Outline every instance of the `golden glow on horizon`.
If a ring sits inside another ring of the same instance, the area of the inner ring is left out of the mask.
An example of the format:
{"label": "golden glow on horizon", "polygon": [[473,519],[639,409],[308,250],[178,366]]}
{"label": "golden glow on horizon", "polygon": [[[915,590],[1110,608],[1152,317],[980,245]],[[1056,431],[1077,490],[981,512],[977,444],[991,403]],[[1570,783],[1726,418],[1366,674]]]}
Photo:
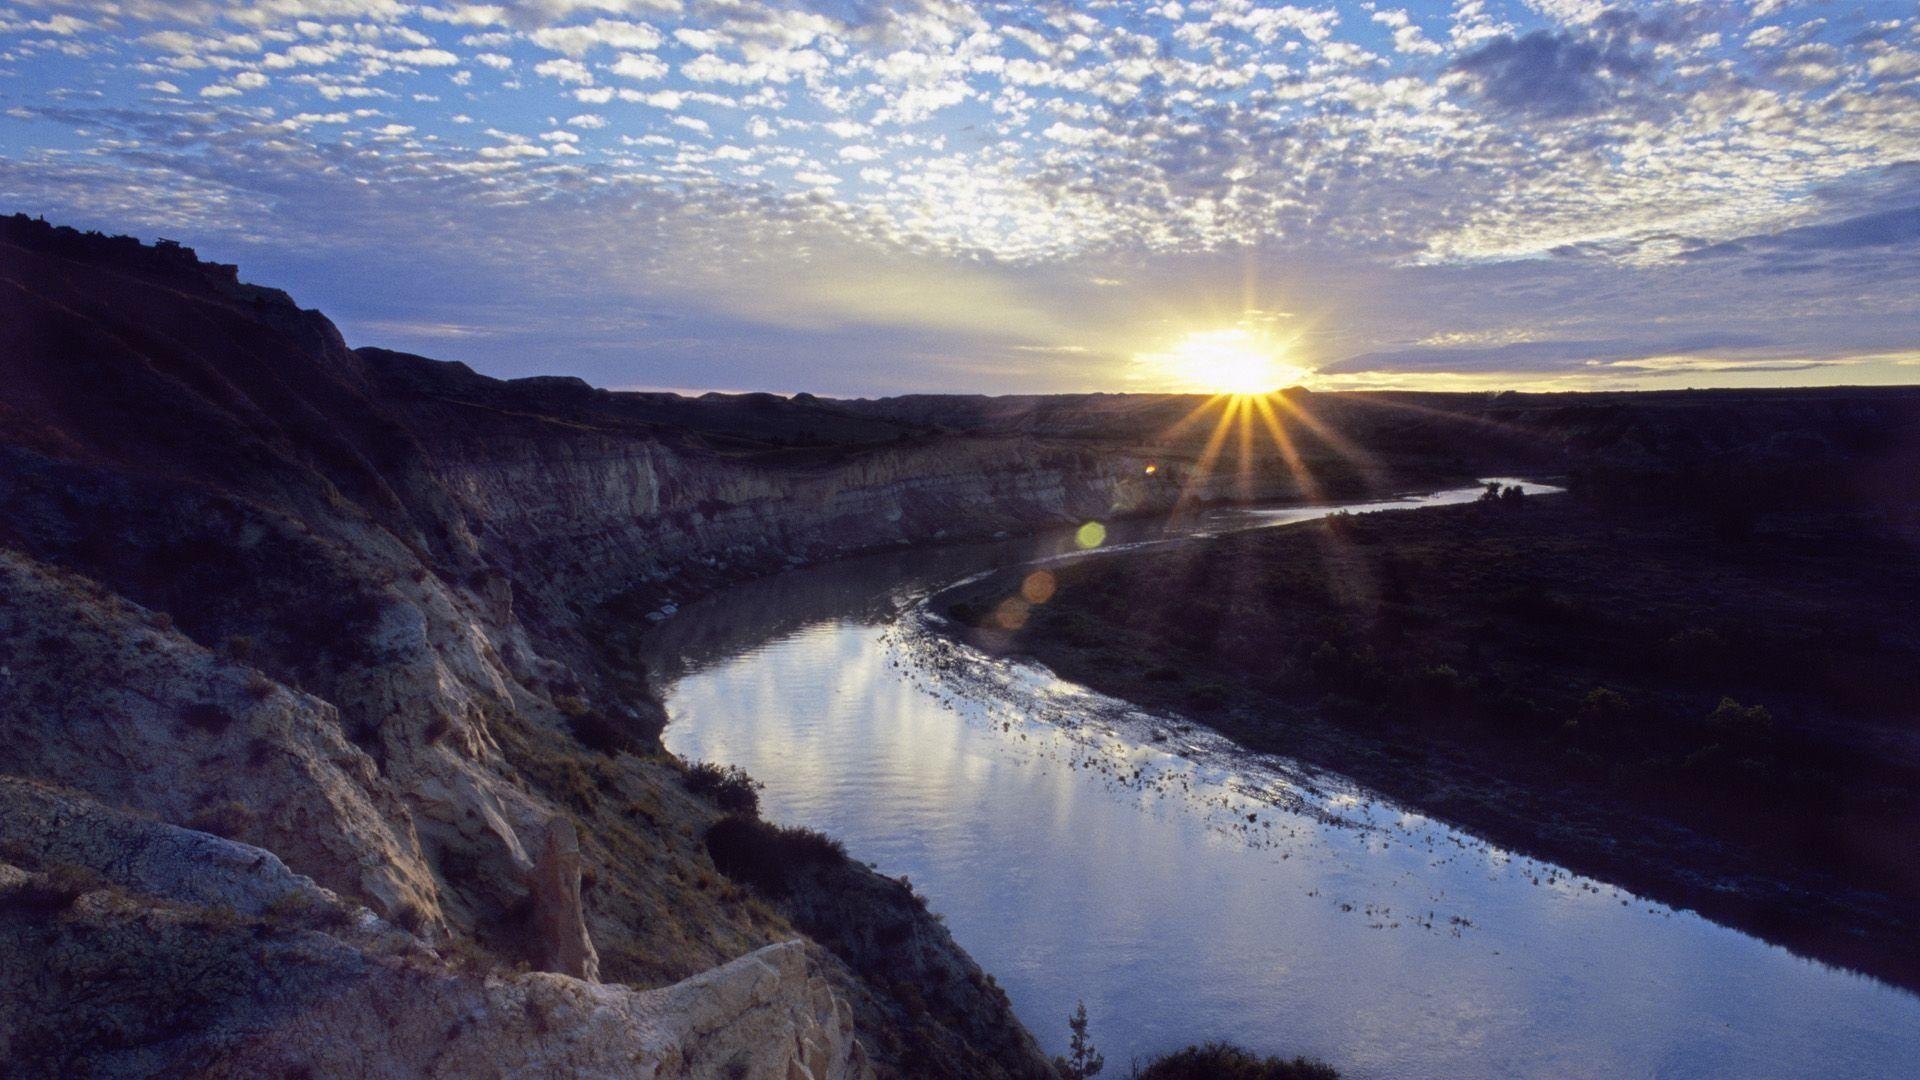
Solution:
{"label": "golden glow on horizon", "polygon": [[1174,391],[1242,395],[1264,395],[1284,387],[1302,384],[1311,374],[1310,370],[1283,361],[1287,344],[1243,325],[1230,328],[1190,332],[1164,352],[1136,354],[1136,361],[1148,368],[1148,377]]}

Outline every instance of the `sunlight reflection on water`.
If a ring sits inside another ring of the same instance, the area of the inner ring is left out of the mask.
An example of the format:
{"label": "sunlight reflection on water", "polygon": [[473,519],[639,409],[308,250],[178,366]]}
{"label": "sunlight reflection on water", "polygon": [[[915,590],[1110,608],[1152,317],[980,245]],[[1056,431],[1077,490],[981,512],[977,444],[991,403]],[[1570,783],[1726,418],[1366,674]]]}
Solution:
{"label": "sunlight reflection on water", "polygon": [[[668,747],[689,759],[739,764],[763,782],[767,816],[824,830],[885,873],[910,877],[1050,1050],[1064,1044],[1064,1016],[1083,997],[1115,1071],[1131,1056],[1216,1037],[1266,1051],[1321,1055],[1355,1076],[1756,1076],[1893,1075],[1920,1056],[1920,999],[1863,977],[1827,969],[1744,935],[1489,845],[1287,761],[1241,754],[1209,731],[1136,711],[1029,665],[995,662],[928,632],[927,617],[897,598],[985,567],[1023,560],[999,548],[917,553],[809,570],[734,590],[682,610],[659,634],[670,679]],[[1298,521],[1326,511],[1299,507],[1265,517]]]}

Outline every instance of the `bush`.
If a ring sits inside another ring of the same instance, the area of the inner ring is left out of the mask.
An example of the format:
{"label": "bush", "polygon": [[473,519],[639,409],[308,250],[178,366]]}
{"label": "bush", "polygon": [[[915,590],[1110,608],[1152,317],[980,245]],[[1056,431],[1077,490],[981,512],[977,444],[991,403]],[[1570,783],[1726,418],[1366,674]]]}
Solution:
{"label": "bush", "polygon": [[1231,696],[1232,688],[1228,683],[1215,679],[1207,679],[1199,682],[1189,689],[1186,696],[1187,704],[1197,710],[1207,712],[1217,711],[1225,707]]}
{"label": "bush", "polygon": [[1723,696],[1715,710],[1708,719],[1709,725],[1715,729],[1736,737],[1749,740],[1763,740],[1773,733],[1774,721],[1768,709],[1758,705],[1743,706],[1731,697]]}
{"label": "bush", "polygon": [[1413,676],[1410,689],[1418,705],[1428,710],[1445,710],[1453,708],[1466,699],[1471,686],[1452,665],[1438,664],[1425,666]]}
{"label": "bush", "polygon": [[1209,1043],[1203,1046],[1192,1046],[1163,1056],[1143,1067],[1136,1064],[1131,1075],[1137,1080],[1337,1080],[1339,1072],[1326,1063],[1301,1057],[1289,1060],[1276,1057],[1261,1057],[1239,1048],[1221,1043]]}
{"label": "bush", "polygon": [[74,864],[58,863],[46,868],[45,872],[0,895],[0,904],[37,914],[55,914],[68,910],[80,896],[87,892],[104,887],[108,883],[98,873],[89,868]]}
{"label": "bush", "polygon": [[590,709],[580,713],[568,712],[566,716],[572,734],[584,747],[609,756],[616,756],[622,752],[638,755],[642,752],[639,744],[622,725],[600,712]]}
{"label": "bush", "polygon": [[187,707],[182,714],[182,720],[188,727],[214,735],[223,733],[234,722],[234,718],[226,709],[211,703],[202,703]]}
{"label": "bush", "polygon": [[281,896],[268,905],[265,914],[273,922],[295,926],[317,926],[328,929],[343,929],[354,922],[352,913],[345,907],[327,902],[310,893],[292,891]]}
{"label": "bush", "polygon": [[1690,626],[1673,634],[1664,642],[1663,651],[1668,665],[1676,674],[1697,676],[1718,674],[1726,669],[1732,653],[1726,642],[1714,629]]}
{"label": "bush", "polygon": [[781,827],[750,817],[731,815],[717,822],[706,835],[706,847],[716,867],[729,877],[771,896],[785,896],[793,891],[801,876],[811,871],[844,865],[848,859],[842,843],[811,829]]}
{"label": "bush", "polygon": [[1624,696],[1607,687],[1601,686],[1592,689],[1583,699],[1578,718],[1600,725],[1610,725],[1619,722],[1629,711],[1629,703]]}
{"label": "bush", "polygon": [[729,813],[751,816],[757,814],[759,809],[758,792],[762,785],[755,781],[740,766],[724,766],[702,762],[689,767],[686,776],[686,785],[689,790],[709,798],[722,810]]}
{"label": "bush", "polygon": [[258,822],[258,813],[239,801],[227,801],[206,806],[195,812],[186,824],[188,828],[244,843],[253,832]]}

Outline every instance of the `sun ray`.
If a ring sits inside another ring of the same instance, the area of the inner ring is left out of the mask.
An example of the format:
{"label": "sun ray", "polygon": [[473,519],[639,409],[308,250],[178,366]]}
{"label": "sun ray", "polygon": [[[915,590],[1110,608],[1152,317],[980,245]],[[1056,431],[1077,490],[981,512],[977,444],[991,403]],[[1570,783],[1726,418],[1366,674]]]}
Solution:
{"label": "sun ray", "polygon": [[1238,399],[1239,410],[1242,414],[1236,426],[1238,436],[1236,478],[1236,496],[1243,502],[1252,501],[1254,489],[1253,428],[1251,417],[1254,410],[1254,402],[1261,400],[1264,395],[1248,395]]}
{"label": "sun ray", "polygon": [[1303,495],[1310,499],[1319,499],[1320,487],[1274,410],[1267,395],[1253,399],[1255,410],[1266,427],[1285,464],[1300,487]]}
{"label": "sun ray", "polygon": [[1316,417],[1301,403],[1283,394],[1276,394],[1277,403],[1293,418],[1340,456],[1361,469],[1371,473],[1377,470],[1377,465],[1372,455],[1359,447]]}
{"label": "sun ray", "polygon": [[1541,439],[1539,433],[1507,422],[1461,412],[1454,412],[1397,400],[1381,392],[1356,392],[1343,395],[1343,400],[1362,407],[1390,409],[1445,421],[1467,424],[1497,434],[1533,441]]}
{"label": "sun ray", "polygon": [[1199,458],[1183,486],[1174,508],[1176,515],[1194,502],[1196,486],[1209,480],[1223,445],[1234,425],[1234,419],[1242,407],[1242,400],[1238,395],[1229,396],[1220,418],[1211,432]]}
{"label": "sun ray", "polygon": [[1173,439],[1215,405],[1228,401],[1231,396],[1223,392],[1210,395],[1192,410],[1161,433],[1160,438],[1164,440]]}

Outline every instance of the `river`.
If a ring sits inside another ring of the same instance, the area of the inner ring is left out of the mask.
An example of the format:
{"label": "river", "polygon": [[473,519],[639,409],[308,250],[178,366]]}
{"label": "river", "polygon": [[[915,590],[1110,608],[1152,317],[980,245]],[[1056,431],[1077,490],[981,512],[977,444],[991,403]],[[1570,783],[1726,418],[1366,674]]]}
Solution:
{"label": "river", "polygon": [[[1537,860],[1520,857],[1386,801],[1342,778],[1238,748],[1175,717],[1148,715],[1022,662],[992,660],[945,638],[917,602],[936,589],[987,570],[1072,552],[1071,532],[982,544],[906,550],[795,570],[725,591],[685,607],[650,634],[650,662],[667,697],[667,747],[684,758],[740,765],[761,782],[768,819],[821,829],[888,875],[908,877],[974,958],[1007,989],[1017,1013],[1052,1052],[1064,1048],[1066,1015],[1084,999],[1111,1075],[1125,1075],[1127,1059],[1213,1038],[1264,1052],[1321,1056],[1351,1077],[1668,1076],[1788,1077],[1909,1075],[1920,1058],[1920,998]],[[1289,524],[1341,509],[1365,512],[1474,499],[1479,487],[1414,498],[1338,506],[1211,511],[1177,527],[1174,536]],[[1107,546],[1170,542],[1163,523],[1114,523]]]}

